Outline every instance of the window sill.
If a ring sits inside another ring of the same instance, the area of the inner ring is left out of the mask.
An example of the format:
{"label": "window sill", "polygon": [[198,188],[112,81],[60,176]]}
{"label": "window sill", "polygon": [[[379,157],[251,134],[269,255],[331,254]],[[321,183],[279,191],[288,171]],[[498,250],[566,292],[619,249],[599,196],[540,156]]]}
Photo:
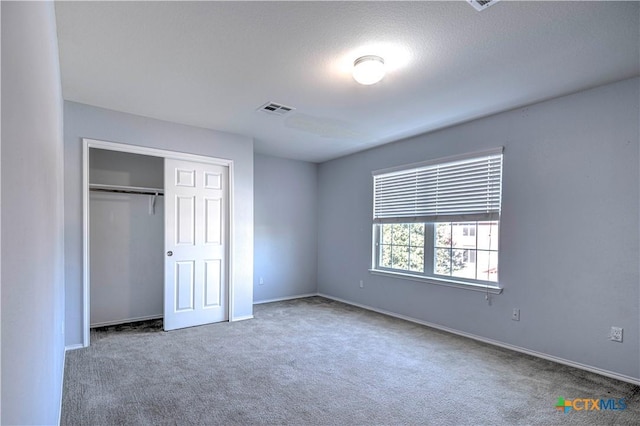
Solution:
{"label": "window sill", "polygon": [[406,273],[397,272],[375,269],[369,269],[369,272],[374,275],[387,276],[402,279],[424,282],[431,284],[439,285],[492,294],[501,294],[503,290],[501,287],[451,280],[442,279],[433,277],[420,276]]}

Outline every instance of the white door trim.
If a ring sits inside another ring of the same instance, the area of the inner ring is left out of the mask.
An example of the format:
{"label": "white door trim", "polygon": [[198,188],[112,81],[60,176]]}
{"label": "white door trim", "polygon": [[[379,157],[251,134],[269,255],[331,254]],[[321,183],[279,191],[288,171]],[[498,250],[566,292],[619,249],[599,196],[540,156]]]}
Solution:
{"label": "white door trim", "polygon": [[217,158],[168,150],[83,138],[82,142],[83,148],[83,175],[82,179],[83,213],[83,314],[83,347],[88,347],[90,343],[90,289],[89,216],[89,149],[94,148],[173,159],[228,166],[228,183],[229,187],[228,202],[229,213],[228,262],[227,266],[228,270],[228,305],[229,321],[241,320],[245,318],[235,318],[233,313],[234,287],[233,249],[234,233],[234,161],[229,159]]}

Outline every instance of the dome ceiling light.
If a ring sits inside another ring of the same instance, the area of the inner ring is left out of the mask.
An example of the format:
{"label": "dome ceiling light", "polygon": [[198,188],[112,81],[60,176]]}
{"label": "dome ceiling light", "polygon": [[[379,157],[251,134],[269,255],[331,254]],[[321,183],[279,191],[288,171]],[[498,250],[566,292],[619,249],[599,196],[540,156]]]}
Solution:
{"label": "dome ceiling light", "polygon": [[371,85],[381,81],[385,74],[384,59],[378,56],[372,55],[367,55],[358,58],[354,61],[353,78],[359,83],[365,85]]}

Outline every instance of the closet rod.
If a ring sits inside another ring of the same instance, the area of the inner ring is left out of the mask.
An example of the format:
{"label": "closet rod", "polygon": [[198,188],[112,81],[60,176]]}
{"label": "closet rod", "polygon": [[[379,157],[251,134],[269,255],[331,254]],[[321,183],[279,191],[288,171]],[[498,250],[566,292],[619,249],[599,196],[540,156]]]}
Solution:
{"label": "closet rod", "polygon": [[88,188],[92,191],[110,192],[117,193],[139,194],[142,195],[152,195],[163,196],[164,194],[164,189],[127,186],[108,185],[98,184],[90,184]]}

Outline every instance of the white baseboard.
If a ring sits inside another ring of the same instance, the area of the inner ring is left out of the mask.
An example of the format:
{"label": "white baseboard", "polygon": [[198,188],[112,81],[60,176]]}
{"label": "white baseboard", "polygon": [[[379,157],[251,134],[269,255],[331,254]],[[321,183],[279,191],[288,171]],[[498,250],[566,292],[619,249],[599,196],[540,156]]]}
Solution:
{"label": "white baseboard", "polygon": [[74,345],[69,345],[65,347],[65,352],[73,350],[80,349],[84,347],[82,344],[72,344]]}
{"label": "white baseboard", "polygon": [[290,296],[278,298],[262,300],[258,301],[254,301],[253,305],[262,304],[276,302],[290,300],[311,297],[320,295],[317,293],[307,293],[309,294],[305,294]]}
{"label": "white baseboard", "polygon": [[245,316],[241,316],[235,317],[231,319],[230,318],[230,322],[233,322],[247,320],[252,319],[255,317],[252,315],[247,315]]}
{"label": "white baseboard", "polygon": [[162,314],[158,315],[153,315],[140,317],[128,318],[116,320],[97,323],[90,324],[90,328],[94,328],[115,325],[143,321],[159,319],[163,318]]}
{"label": "white baseboard", "polygon": [[382,314],[422,325],[489,344],[551,361],[590,372],[622,381],[636,385],[640,385],[640,379],[576,362],[544,353],[517,346],[454,329],[392,312],[353,302],[318,292],[319,296]]}

